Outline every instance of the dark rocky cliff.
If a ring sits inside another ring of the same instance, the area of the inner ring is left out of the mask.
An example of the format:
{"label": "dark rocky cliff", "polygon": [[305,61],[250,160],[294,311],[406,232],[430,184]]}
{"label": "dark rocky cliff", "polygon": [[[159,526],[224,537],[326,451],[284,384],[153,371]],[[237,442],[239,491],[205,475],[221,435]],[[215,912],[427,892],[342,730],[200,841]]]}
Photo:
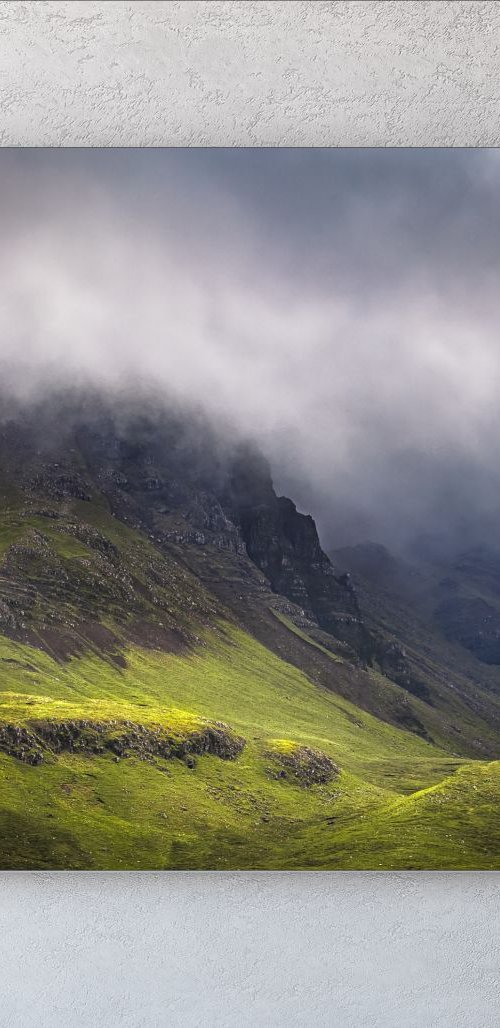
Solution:
{"label": "dark rocky cliff", "polygon": [[231,464],[228,481],[222,499],[241,535],[249,557],[265,575],[274,591],[286,597],[303,610],[304,614],[322,629],[348,645],[362,662],[371,662],[375,654],[375,641],[364,625],[356,596],[348,575],[337,575],[331,563],[321,548],[315,523],[311,516],[300,513],[291,499],[277,496],[273,487],[269,466],[262,456],[248,445],[238,450]]}
{"label": "dark rocky cliff", "polygon": [[290,498],[276,496],[269,465],[260,451],[249,443],[233,445],[219,439],[208,426],[189,425],[181,419],[165,419],[161,428],[141,417],[120,436],[113,422],[107,421],[105,426],[83,426],[78,430],[79,445],[91,474],[97,477],[101,489],[106,492],[120,517],[131,520],[142,528],[146,522],[179,545],[211,546],[246,555],[265,576],[274,592],[286,598],[303,612],[304,617],[344,645],[344,653],[362,664],[380,663],[380,642],[364,625],[356,596],[348,575],[336,574],[331,562],[321,547],[313,517],[299,512]]}
{"label": "dark rocky cliff", "polygon": [[198,414],[188,417],[181,413],[112,411],[93,402],[76,404],[69,414],[54,407],[29,412],[19,419],[4,423],[0,436],[0,472],[7,475],[37,509],[50,514],[51,505],[72,500],[87,502],[103,496],[119,519],[148,534],[157,543],[178,545],[187,553],[190,549],[208,547],[249,558],[264,576],[273,592],[293,603],[292,618],[303,616],[309,629],[315,626],[341,645],[336,650],[356,664],[375,666],[406,689],[409,679],[403,650],[368,628],[360,612],[357,596],[348,575],[337,573],[321,547],[313,517],[299,512],[290,498],[276,496],[268,463],[255,447],[226,440]]}

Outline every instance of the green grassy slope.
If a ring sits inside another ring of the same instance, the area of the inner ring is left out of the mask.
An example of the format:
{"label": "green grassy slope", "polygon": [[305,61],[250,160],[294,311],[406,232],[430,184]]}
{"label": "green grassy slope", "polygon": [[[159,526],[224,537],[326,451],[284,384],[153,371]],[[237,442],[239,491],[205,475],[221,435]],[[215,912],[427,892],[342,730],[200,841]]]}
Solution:
{"label": "green grassy slope", "polygon": [[437,784],[404,797],[393,797],[356,817],[339,820],[332,826],[325,821],[298,831],[288,850],[289,867],[296,868],[302,867],[304,847],[311,854],[310,867],[341,869],[365,869],[477,870],[500,869],[500,831],[497,814],[500,795],[500,762],[476,763],[461,766],[454,774]]}
{"label": "green grassy slope", "polygon": [[419,668],[427,660],[430,698],[414,695],[379,672],[352,663],[334,637],[320,631],[312,635],[299,607],[272,593],[264,577],[230,533],[199,543],[200,529],[190,521],[192,497],[170,511],[167,487],[157,498],[154,469],[146,464],[151,490],[100,489],[117,470],[105,465],[101,479],[78,460],[66,467],[7,450],[9,474],[0,477],[0,868],[185,868],[500,867],[493,812],[498,791],[496,757],[500,755],[500,702],[441,664],[419,636],[415,641]]}
{"label": "green grassy slope", "polygon": [[[0,721],[19,725],[38,720],[66,722],[71,719],[116,720],[180,726],[181,731],[199,718],[221,719],[247,740],[243,753],[235,761],[222,761],[214,756],[200,756],[192,769],[181,760],[142,761],[134,755],[116,762],[112,754],[47,753],[41,766],[33,767],[5,754],[0,755],[2,867],[202,868],[366,866],[380,866],[377,835],[394,804],[414,803],[412,791],[436,785],[462,763],[422,739],[381,722],[341,698],[311,684],[301,672],[280,660],[243,632],[224,624],[192,653],[181,655],[129,649],[125,670],[96,655],[76,657],[63,664],[33,648],[2,639],[0,651],[5,689],[0,702]],[[333,781],[308,787],[276,776],[275,741],[283,737],[331,756],[341,773]],[[400,858],[401,838],[396,827],[394,846],[386,845],[382,866],[393,866]],[[426,829],[418,855],[422,866],[427,866],[428,834]],[[350,842],[354,824],[369,826]]]}

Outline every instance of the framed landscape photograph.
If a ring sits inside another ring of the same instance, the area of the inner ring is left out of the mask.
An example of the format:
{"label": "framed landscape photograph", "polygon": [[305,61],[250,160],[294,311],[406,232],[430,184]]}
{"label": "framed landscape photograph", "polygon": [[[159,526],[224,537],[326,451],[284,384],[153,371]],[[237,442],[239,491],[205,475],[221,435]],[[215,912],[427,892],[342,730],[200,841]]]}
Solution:
{"label": "framed landscape photograph", "polygon": [[0,866],[4,870],[480,870],[500,868],[500,474],[498,461],[500,357],[498,313],[500,157],[497,150],[351,149],[195,149],[5,149],[0,152]]}

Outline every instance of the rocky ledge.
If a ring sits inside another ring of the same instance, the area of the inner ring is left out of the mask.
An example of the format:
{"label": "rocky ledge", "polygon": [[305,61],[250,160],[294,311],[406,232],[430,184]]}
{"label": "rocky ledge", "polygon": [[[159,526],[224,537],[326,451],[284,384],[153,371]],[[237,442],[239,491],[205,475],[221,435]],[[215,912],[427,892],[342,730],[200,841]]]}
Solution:
{"label": "rocky ledge", "polygon": [[267,751],[266,756],[272,760],[272,765],[268,769],[268,776],[277,779],[282,779],[292,784],[298,784],[304,787],[331,782],[340,775],[340,769],[331,758],[321,751],[306,746],[292,745],[282,746],[278,744]]}
{"label": "rocky ledge", "polygon": [[182,738],[165,727],[117,720],[101,722],[86,719],[62,721],[31,721],[22,726],[7,723],[0,726],[0,751],[31,765],[40,765],[48,754],[74,753],[95,756],[111,753],[118,759],[134,756],[142,760],[151,760],[156,757],[167,759],[180,758],[190,767],[195,767],[195,756],[209,754],[225,760],[232,760],[237,758],[245,746],[245,740],[234,733],[228,726],[221,722],[212,722],[201,725]]}

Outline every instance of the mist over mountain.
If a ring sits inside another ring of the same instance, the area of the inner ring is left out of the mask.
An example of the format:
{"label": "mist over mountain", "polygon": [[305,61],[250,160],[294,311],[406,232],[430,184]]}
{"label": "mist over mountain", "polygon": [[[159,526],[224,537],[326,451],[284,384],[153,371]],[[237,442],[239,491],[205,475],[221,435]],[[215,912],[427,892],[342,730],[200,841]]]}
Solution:
{"label": "mist over mountain", "polygon": [[500,162],[496,151],[225,150],[3,151],[0,164],[0,869],[492,869],[500,867],[500,544],[499,385]]}
{"label": "mist over mountain", "polygon": [[0,154],[1,275],[0,356],[3,387],[13,397],[36,397],[53,388],[96,387],[119,392],[143,384],[225,420],[228,432],[254,438],[269,458],[278,487],[315,515],[324,545],[332,547],[372,538],[406,551],[416,538],[432,536],[457,549],[487,536],[498,540],[500,489],[498,465],[500,350],[498,338],[499,304],[500,161],[495,151],[108,151],[39,151]]}

